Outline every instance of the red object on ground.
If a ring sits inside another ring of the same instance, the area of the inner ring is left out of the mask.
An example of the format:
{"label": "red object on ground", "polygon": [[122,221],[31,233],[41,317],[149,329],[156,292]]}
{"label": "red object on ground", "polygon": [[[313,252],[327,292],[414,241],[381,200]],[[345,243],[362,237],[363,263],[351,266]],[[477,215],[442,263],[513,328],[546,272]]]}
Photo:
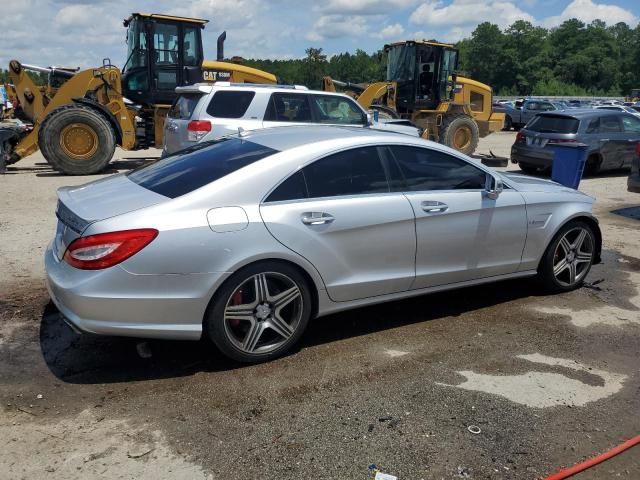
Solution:
{"label": "red object on ground", "polygon": [[563,470],[545,478],[544,480],[562,480],[574,475],[613,457],[639,444],[640,444],[640,435],[637,436],[610,450],[602,454]]}

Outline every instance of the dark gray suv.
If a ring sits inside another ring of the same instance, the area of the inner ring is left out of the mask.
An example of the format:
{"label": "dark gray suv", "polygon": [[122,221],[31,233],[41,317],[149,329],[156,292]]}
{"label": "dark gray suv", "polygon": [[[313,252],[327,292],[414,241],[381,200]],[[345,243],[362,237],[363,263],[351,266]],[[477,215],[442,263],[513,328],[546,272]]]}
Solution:
{"label": "dark gray suv", "polygon": [[586,169],[589,173],[596,173],[603,170],[630,167],[636,151],[636,145],[640,140],[640,119],[633,115],[624,112],[592,109],[541,113],[530,121],[518,134],[511,150],[511,162],[519,165],[524,172],[533,173],[551,170],[553,158],[553,146],[559,144],[582,143],[588,145],[588,153]]}

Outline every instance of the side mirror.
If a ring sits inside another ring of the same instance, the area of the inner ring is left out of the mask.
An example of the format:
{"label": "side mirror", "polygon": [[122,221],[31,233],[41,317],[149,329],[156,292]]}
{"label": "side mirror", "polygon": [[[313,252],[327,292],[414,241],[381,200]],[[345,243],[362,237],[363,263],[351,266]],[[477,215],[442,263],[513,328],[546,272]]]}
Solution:
{"label": "side mirror", "polygon": [[371,113],[367,113],[364,125],[367,126],[373,125],[374,121],[374,118],[372,114]]}
{"label": "side mirror", "polygon": [[503,183],[501,179],[488,174],[486,180],[485,191],[487,198],[492,200],[496,200],[502,192],[504,188]]}

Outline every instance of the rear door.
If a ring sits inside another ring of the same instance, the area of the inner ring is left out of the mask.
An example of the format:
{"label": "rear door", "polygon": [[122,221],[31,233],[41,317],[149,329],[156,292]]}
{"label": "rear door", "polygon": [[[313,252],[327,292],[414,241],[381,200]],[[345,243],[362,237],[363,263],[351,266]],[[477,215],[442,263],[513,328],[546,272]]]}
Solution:
{"label": "rear door", "polygon": [[599,117],[599,122],[597,130],[597,141],[600,146],[600,153],[602,157],[601,169],[616,169],[621,167],[623,163],[627,141],[626,137],[622,131],[622,126],[621,115],[603,115]]}
{"label": "rear door", "polygon": [[335,301],[347,301],[409,290],[414,278],[416,242],[413,210],[402,193],[389,191],[387,163],[381,158],[379,148],[372,146],[352,149],[321,158],[294,174],[277,187],[260,207],[262,218],[272,235],[284,245],[309,260],[321,275],[331,299]]}
{"label": "rear door", "polygon": [[632,114],[624,114],[622,118],[623,134],[625,138],[622,157],[622,167],[630,167],[636,155],[636,144],[640,143],[640,119]]}
{"label": "rear door", "polygon": [[443,152],[420,147],[392,146],[391,150],[399,166],[406,183],[403,189],[413,208],[416,218],[416,279],[412,288],[416,289],[460,282],[516,272],[519,268],[526,239],[527,216],[522,195],[507,187],[496,200],[489,199],[485,193],[487,173],[468,162]]}

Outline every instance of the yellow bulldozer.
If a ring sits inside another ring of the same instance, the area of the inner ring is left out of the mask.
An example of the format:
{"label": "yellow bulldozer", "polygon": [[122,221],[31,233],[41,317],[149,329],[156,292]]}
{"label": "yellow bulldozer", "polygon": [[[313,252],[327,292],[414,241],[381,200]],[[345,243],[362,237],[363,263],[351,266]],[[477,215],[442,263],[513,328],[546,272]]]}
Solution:
{"label": "yellow bulldozer", "polygon": [[328,77],[323,78],[323,90],[335,92],[337,86],[353,96],[366,109],[377,111],[380,116],[393,119],[406,119],[423,130],[422,137],[442,143],[466,154],[472,154],[476,149],[479,138],[503,129],[505,114],[492,112],[492,87],[477,81],[457,75],[458,51],[451,45],[427,41],[403,41],[384,46],[387,57],[387,80],[365,85],[339,81]]}
{"label": "yellow bulldozer", "polygon": [[[275,75],[252,68],[223,61],[224,56],[223,47],[226,31],[218,39],[217,61],[204,60],[202,32],[207,20],[146,13],[134,13],[123,22],[127,30],[127,58],[122,70],[115,66],[106,58],[99,67],[82,70],[52,67],[46,68],[24,64],[12,59],[9,66],[9,75],[18,106],[13,114],[29,126],[21,129],[0,126],[0,171],[4,164],[14,163],[39,149],[53,168],[65,174],[80,175],[96,173],[104,169],[111,160],[117,145],[128,151],[162,146],[164,119],[176,96],[175,87],[220,80],[242,83],[278,83]],[[48,84],[42,88],[36,85],[26,71],[47,73]]]}

